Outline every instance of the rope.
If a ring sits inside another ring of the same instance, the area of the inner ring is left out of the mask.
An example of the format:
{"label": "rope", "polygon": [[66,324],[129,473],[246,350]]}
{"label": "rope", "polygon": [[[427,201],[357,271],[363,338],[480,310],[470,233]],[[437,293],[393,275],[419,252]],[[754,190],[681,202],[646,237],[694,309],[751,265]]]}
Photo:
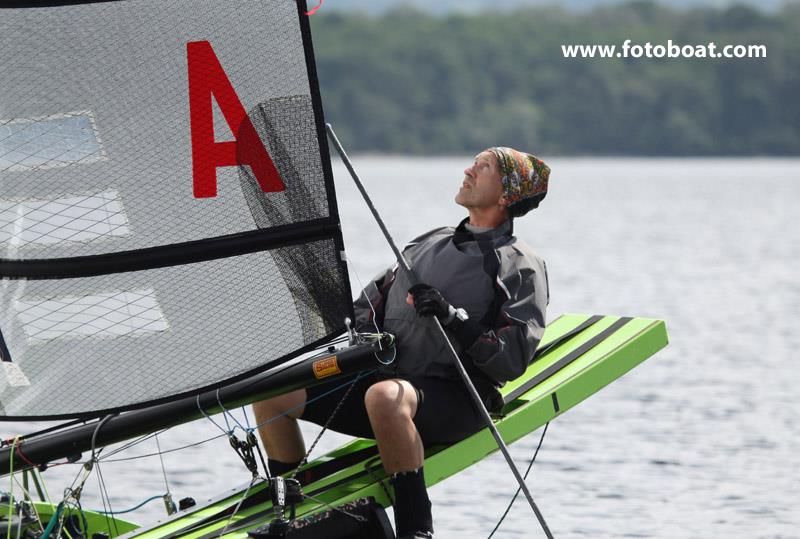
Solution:
{"label": "rope", "polygon": [[170,429],[168,428],[162,430],[140,436],[140,437],[118,448],[113,450],[106,454],[106,456],[101,460],[108,461],[108,457],[109,457],[124,451],[139,444],[143,443],[149,439],[155,437],[159,434],[162,434]]}
{"label": "rope", "polygon": [[[487,539],[491,539],[499,528],[511,509],[522,488],[518,488],[511,501],[495,527],[490,534]],[[541,447],[549,425],[548,421],[545,426],[534,454],[524,475],[524,479],[526,480]]]}
{"label": "rope", "polygon": [[61,520],[61,516],[63,512],[64,507],[64,503],[63,501],[58,504],[55,512],[52,516],[50,520],[42,533],[38,539],[47,539],[50,535],[55,527],[56,523]]}
{"label": "rope", "polygon": [[383,479],[380,478],[375,472],[375,465],[380,461],[380,457],[376,457],[372,459],[365,462],[365,469],[372,479],[379,483],[388,499],[390,503],[394,506],[395,502],[394,498],[386,486]]}
{"label": "rope", "polygon": [[167,496],[170,494],[171,490],[168,482],[165,464],[164,463],[163,454],[162,456],[159,440],[156,434],[155,438],[161,466],[166,488],[166,494],[163,496]]}
{"label": "rope", "polygon": [[[104,462],[121,462],[153,457],[169,453],[180,451],[220,439],[227,436],[227,432],[222,429],[224,433],[204,440],[162,451],[159,453],[151,453],[132,457],[118,458],[117,459],[107,458],[119,452],[119,450],[110,453],[105,457],[101,459]],[[256,430],[261,426],[272,422],[287,415],[293,411],[301,407],[323,398],[337,391],[346,386],[355,382],[355,379],[337,386],[307,401],[305,404],[290,408],[284,412],[266,420],[256,425],[253,429]],[[364,376],[371,374],[376,371],[367,371]],[[201,410],[206,417],[208,416]],[[152,434],[147,437],[154,436]]]}
{"label": "rope", "polygon": [[152,453],[130,457],[111,459],[101,459],[105,462],[121,462],[141,459],[142,458],[148,458],[183,450],[200,445],[219,439],[226,436],[226,434],[221,434],[210,438],[175,448],[165,450],[160,453]]}
{"label": "rope", "polygon": [[14,455],[16,451],[16,447],[19,439],[19,435],[17,435],[12,443],[10,454],[10,461],[9,465],[10,473],[10,480],[9,501],[7,517],[8,524],[7,539],[11,539],[11,527],[14,505],[13,495],[14,485]]}
{"label": "rope", "polygon": [[200,403],[200,397],[199,393],[196,397],[196,402],[198,409],[205,418],[207,419],[215,426],[226,435],[228,435],[230,431],[224,429],[212,419],[212,417],[205,412]]}
{"label": "rope", "polygon": [[[223,429],[212,421],[224,434],[216,436],[197,442],[159,453],[152,453],[138,456],[119,459],[108,458],[146,441],[151,438],[168,431],[170,428],[164,429],[158,432],[146,434],[106,454],[101,460],[108,462],[117,462],[137,459],[138,458],[145,458],[189,448],[212,441],[227,435],[227,431]],[[330,345],[343,343],[348,341],[348,337],[345,335],[329,341],[324,345],[316,347],[317,350],[327,349]],[[209,418],[205,411],[201,409],[198,401],[198,408],[205,417]],[[288,365],[274,374],[277,374],[293,365]],[[248,418],[248,429],[250,428]],[[246,411],[244,416],[247,418]],[[327,354],[326,350],[323,354]]]}
{"label": "rope", "polygon": [[[158,499],[162,499],[164,495],[156,495],[149,498],[141,502],[137,505],[131,508],[123,510],[114,511],[113,515],[118,515],[132,512],[142,507],[146,504],[150,502]],[[106,511],[97,509],[99,510],[92,510],[93,512],[100,513],[106,513]]]}
{"label": "rope", "polygon": [[230,425],[227,419],[227,416],[230,416],[239,428],[246,432],[249,432],[249,428],[247,428],[240,423],[233,413],[228,411],[224,406],[220,398],[219,393],[219,389],[217,389],[215,393],[216,398],[217,402],[222,410],[223,415],[226,419],[226,424],[232,432],[236,429],[230,429]]}
{"label": "rope", "polygon": [[247,497],[251,488],[257,479],[258,478],[254,475],[249,484],[247,488],[235,507],[232,513],[228,519],[225,525],[220,532],[219,536],[217,537],[221,537],[227,530],[229,526],[233,519],[239,511],[242,504]]}
{"label": "rope", "polygon": [[292,477],[296,478],[300,468],[306,464],[310,455],[328,428],[335,415],[340,409],[352,390],[358,380],[362,377],[362,373],[358,373],[354,379],[350,382],[347,390],[331,413],[328,419],[320,432],[301,461],[292,473]]}
{"label": "rope", "polygon": [[[33,501],[33,497],[31,496],[30,489],[26,487],[26,485],[20,483],[19,479],[14,479],[17,485],[22,491],[25,498],[27,500]],[[36,520],[40,528],[42,528],[41,522],[41,518],[35,504],[31,503],[29,507],[34,513],[36,517]],[[29,471],[27,470],[22,473],[26,473]],[[45,500],[41,497],[43,502]]]}
{"label": "rope", "polygon": [[45,499],[47,503],[52,504],[51,498],[45,482],[41,472],[38,469],[34,468],[32,470],[33,477],[36,482],[41,485],[42,490],[44,491]]}
{"label": "rope", "polygon": [[306,12],[306,16],[311,16],[315,14],[322,6],[324,0],[319,0],[319,2],[317,6]]}
{"label": "rope", "polygon": [[26,464],[32,467],[36,467],[36,464],[30,460],[27,456],[26,457],[22,451],[23,438],[22,440],[18,435],[15,440],[16,450],[12,445],[11,452],[16,453]]}
{"label": "rope", "polygon": [[111,507],[111,502],[100,467],[99,462],[96,462],[98,480],[100,487],[101,501],[102,499],[104,510],[107,506],[107,509],[104,514],[108,531],[111,532],[111,524],[113,524],[115,532],[115,535],[120,535],[117,526],[116,519],[112,518],[115,514]]}

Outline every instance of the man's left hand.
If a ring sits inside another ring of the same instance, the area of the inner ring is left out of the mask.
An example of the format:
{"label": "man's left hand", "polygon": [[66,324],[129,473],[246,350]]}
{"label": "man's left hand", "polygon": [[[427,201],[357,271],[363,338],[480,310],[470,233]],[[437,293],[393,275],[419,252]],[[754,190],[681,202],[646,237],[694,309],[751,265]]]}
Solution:
{"label": "man's left hand", "polygon": [[452,318],[451,313],[453,309],[438,290],[432,286],[422,283],[418,283],[408,290],[411,302],[407,299],[408,304],[413,304],[418,316],[435,316],[443,323]]}

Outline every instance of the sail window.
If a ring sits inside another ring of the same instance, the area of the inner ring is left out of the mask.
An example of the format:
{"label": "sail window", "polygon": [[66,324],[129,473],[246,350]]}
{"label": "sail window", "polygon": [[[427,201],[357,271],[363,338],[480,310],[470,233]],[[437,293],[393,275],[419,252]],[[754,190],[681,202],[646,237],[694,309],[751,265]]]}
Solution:
{"label": "sail window", "polygon": [[92,114],[88,111],[79,111],[28,119],[0,119],[0,171],[21,171],[61,167],[76,163],[87,163],[106,159],[97,133]]}
{"label": "sail window", "polygon": [[152,288],[141,290],[117,291],[92,295],[41,299],[24,299],[15,301],[15,309],[30,344],[45,343],[56,339],[93,337],[102,338],[161,332],[170,328]]}
{"label": "sail window", "polygon": [[107,191],[101,193],[48,200],[36,200],[14,201],[0,200],[0,243],[16,246],[49,245],[71,242],[87,243],[106,236],[126,236],[132,232],[119,195],[116,191]]}

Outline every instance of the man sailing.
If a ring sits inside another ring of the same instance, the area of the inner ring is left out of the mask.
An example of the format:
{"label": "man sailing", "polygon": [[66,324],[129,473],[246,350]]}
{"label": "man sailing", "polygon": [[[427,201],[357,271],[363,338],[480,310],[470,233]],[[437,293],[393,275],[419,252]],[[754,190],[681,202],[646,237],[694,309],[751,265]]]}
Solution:
{"label": "man sailing", "polygon": [[[432,317],[438,318],[488,410],[495,410],[503,404],[496,388],[524,373],[543,334],[549,293],[545,263],[523,242],[513,235],[513,219],[535,208],[546,195],[550,168],[535,156],[504,147],[492,147],[480,153],[466,170],[455,201],[470,213],[455,229],[451,227],[432,230],[411,242],[403,252],[420,283],[412,286],[406,275],[395,267],[380,274],[355,300],[356,329],[392,333],[396,338],[396,361],[358,379],[328,428],[349,435],[376,439],[385,471],[392,477],[396,531],[399,538],[433,538],[432,513],[423,473],[424,446],[455,443],[486,426],[458,373]],[[294,470],[306,453],[297,418],[324,425],[347,388],[327,393],[343,383],[339,380],[255,403],[254,409],[273,475]]]}

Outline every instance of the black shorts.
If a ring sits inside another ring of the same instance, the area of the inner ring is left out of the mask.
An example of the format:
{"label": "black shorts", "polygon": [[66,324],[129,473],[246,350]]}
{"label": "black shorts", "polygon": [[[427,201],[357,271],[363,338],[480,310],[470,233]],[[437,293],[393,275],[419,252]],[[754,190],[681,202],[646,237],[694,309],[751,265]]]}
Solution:
{"label": "black shorts", "polygon": [[[462,381],[428,377],[412,377],[388,376],[374,372],[359,375],[350,392],[329,424],[330,429],[348,435],[365,438],[374,438],[364,402],[364,397],[368,388],[378,381],[394,378],[406,379],[416,389],[418,400],[417,410],[413,420],[425,446],[457,442],[480,430],[485,425],[480,413],[470,397],[467,389]],[[307,389],[307,403],[301,418],[322,426],[327,422],[333,410],[340,402],[356,376],[333,380]],[[479,383],[476,387],[487,405],[491,402],[494,390]]]}

